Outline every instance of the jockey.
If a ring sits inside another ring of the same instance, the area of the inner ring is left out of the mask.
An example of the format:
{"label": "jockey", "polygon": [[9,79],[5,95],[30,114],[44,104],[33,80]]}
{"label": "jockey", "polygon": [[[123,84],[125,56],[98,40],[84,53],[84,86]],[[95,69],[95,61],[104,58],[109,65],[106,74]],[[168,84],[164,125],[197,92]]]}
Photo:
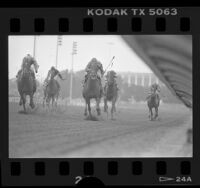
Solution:
{"label": "jockey", "polygon": [[[48,84],[50,79],[52,79],[56,76],[60,76],[58,77],[62,80],[64,80],[62,77],[62,76],[58,70],[53,66],[52,66],[50,70],[49,70],[46,78],[44,82],[44,86],[45,88]],[[57,83],[60,90],[60,85],[58,83],[57,81]]]}
{"label": "jockey", "polygon": [[159,94],[161,90],[159,84],[155,83],[150,86],[150,90],[149,94],[147,98],[149,98],[149,96],[153,95],[151,94],[155,94],[159,97],[158,98],[160,102],[160,98]]}
{"label": "jockey", "polygon": [[101,88],[101,95],[103,91],[101,80],[104,74],[104,72],[103,68],[102,63],[97,60],[96,58],[92,58],[91,60],[87,65],[85,69],[85,78],[84,83],[86,82],[88,77],[88,72],[89,74],[90,70],[95,70],[97,74],[97,76],[100,82]]}
{"label": "jockey", "polygon": [[[18,72],[16,76],[18,78],[20,75],[22,71],[24,66],[26,65],[24,64],[29,64],[30,67],[35,60],[34,57],[33,57],[29,54],[28,54],[23,58],[21,68]],[[30,68],[31,74],[33,77],[35,81],[35,75],[34,70]]]}
{"label": "jockey", "polygon": [[[85,70],[86,74],[86,76],[90,70],[95,70],[99,79],[101,79],[104,73],[102,63],[101,65],[101,61],[100,63],[96,58],[92,58],[91,60],[87,65]],[[87,75],[86,77],[87,80]]]}

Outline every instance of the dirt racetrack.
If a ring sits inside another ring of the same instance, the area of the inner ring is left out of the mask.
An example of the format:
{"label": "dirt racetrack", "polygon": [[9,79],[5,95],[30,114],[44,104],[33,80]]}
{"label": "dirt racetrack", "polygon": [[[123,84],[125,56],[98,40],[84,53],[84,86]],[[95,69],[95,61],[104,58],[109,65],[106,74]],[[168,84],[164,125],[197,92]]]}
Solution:
{"label": "dirt racetrack", "polygon": [[127,107],[117,107],[116,120],[112,120],[106,116],[102,111],[102,115],[98,121],[91,121],[85,120],[83,115],[84,109],[78,106],[59,106],[57,111],[47,112],[40,105],[35,111],[25,115],[17,112],[21,109],[17,103],[11,102],[9,104],[9,157],[14,158],[29,158],[40,157],[44,158],[63,157],[144,157],[192,157],[192,145],[186,143],[186,130],[192,122],[191,113],[187,108],[182,105],[172,105],[162,104],[159,109],[159,121],[148,121],[148,111],[146,105],[142,104],[138,104]]}

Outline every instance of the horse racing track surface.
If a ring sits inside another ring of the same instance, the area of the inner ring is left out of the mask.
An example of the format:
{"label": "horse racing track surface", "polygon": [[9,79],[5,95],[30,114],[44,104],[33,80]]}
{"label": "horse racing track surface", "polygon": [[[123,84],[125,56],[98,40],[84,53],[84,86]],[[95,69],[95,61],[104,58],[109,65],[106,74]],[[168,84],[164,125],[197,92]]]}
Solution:
{"label": "horse racing track surface", "polygon": [[9,157],[14,158],[28,158],[41,157],[45,158],[52,157],[132,157],[192,157],[192,144],[186,143],[186,130],[192,122],[191,112],[182,105],[168,105],[164,104],[159,107],[159,119],[155,121],[149,121],[148,116],[148,110],[146,104],[138,104],[125,107],[117,107],[117,111],[115,115],[116,120],[112,120],[103,112],[97,121],[90,121],[85,119],[84,115],[84,108],[77,106],[58,106],[56,110],[52,111],[47,111],[40,106],[34,111],[27,114],[21,114],[18,112],[21,108],[17,103],[9,102]]}

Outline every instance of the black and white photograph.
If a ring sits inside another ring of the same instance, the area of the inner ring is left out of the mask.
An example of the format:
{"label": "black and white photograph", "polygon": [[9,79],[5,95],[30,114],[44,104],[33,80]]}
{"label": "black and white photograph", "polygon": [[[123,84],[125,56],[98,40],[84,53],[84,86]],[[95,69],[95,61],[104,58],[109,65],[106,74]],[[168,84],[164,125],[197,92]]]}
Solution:
{"label": "black and white photograph", "polygon": [[112,158],[189,157],[193,157],[193,140],[192,129],[193,125],[192,78],[192,35],[186,35],[13,35],[8,37],[8,95],[9,137],[8,142],[9,158]]}

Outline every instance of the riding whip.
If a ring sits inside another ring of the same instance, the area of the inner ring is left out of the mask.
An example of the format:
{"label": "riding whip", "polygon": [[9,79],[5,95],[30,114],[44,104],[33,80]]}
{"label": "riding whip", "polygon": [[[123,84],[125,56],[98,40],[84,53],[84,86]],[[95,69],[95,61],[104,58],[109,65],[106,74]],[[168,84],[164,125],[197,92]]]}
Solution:
{"label": "riding whip", "polygon": [[106,68],[104,72],[105,75],[105,71],[106,72],[108,68],[113,66],[113,61],[115,57],[116,56],[113,56],[110,62]]}

